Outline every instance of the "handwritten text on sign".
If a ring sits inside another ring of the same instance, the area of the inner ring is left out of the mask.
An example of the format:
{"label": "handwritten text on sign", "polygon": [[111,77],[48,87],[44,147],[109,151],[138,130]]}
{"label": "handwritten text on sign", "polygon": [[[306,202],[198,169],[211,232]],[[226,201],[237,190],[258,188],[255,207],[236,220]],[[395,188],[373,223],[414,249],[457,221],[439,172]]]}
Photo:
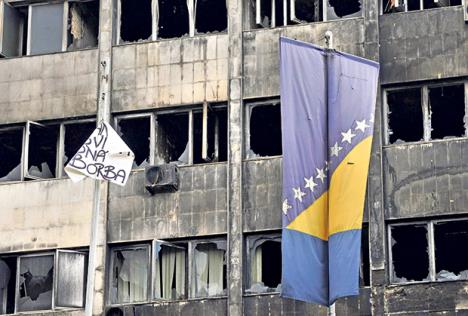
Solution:
{"label": "handwritten text on sign", "polygon": [[105,180],[121,185],[125,184],[131,169],[134,157],[134,154],[112,128],[109,124],[102,122],[91,135],[72,158],[64,169],[73,181],[78,181],[82,179],[86,176],[96,179]]}

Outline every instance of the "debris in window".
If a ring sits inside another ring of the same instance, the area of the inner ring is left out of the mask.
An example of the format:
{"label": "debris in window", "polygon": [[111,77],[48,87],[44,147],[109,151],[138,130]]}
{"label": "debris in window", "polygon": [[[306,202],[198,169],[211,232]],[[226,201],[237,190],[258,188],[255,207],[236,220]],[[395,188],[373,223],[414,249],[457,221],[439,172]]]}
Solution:
{"label": "debris in window", "polygon": [[53,274],[54,259],[54,255],[48,255],[44,256],[22,257],[20,259],[19,271],[20,275],[19,286],[19,294],[17,298],[17,311],[19,312],[39,310],[47,310],[52,308],[52,293],[54,272]]}
{"label": "debris in window", "polygon": [[382,7],[384,8],[383,11],[385,13],[390,13],[403,12],[405,11],[404,4],[400,3],[400,0],[384,0],[382,1],[386,4]]}
{"label": "debris in window", "polygon": [[79,2],[70,2],[69,13],[68,36],[68,50],[72,50],[96,47],[98,42],[99,16],[99,0],[93,0],[95,1]]}
{"label": "debris in window", "polygon": [[225,0],[195,0],[196,6],[196,11],[195,28],[197,33],[223,32],[227,30],[227,9]]}
{"label": "debris in window", "polygon": [[189,114],[185,111],[184,113],[166,114],[161,114],[157,116],[157,128],[156,151],[157,159],[165,163],[174,162],[178,162],[184,164],[189,164],[189,154],[190,148],[188,140],[189,130],[188,132],[189,124]]}
{"label": "debris in window", "polygon": [[256,155],[261,156],[267,156],[282,155],[281,128],[281,116],[279,103],[273,105],[264,105],[252,106],[250,114],[250,131],[249,129],[250,149],[251,151],[247,158],[252,158]]}
{"label": "debris in window", "polygon": [[130,249],[116,250],[112,252],[113,260],[111,278],[111,286],[110,291],[111,303],[123,303],[143,301],[147,299],[148,281],[149,278],[148,273],[148,252],[147,248],[134,248]]}
{"label": "debris in window", "polygon": [[135,155],[135,158],[133,164],[133,168],[143,168],[149,164],[150,152],[150,144],[151,116],[146,117],[126,118],[119,119],[118,124],[118,131],[124,142],[128,145]]}
{"label": "debris in window", "polygon": [[10,130],[0,131],[0,155],[2,162],[0,165],[0,182],[5,181],[17,181],[21,180],[21,164],[22,154],[23,132],[23,128],[19,129],[14,129]]}
{"label": "debris in window", "polygon": [[440,139],[450,137],[459,137],[465,134],[464,122],[465,112],[465,105],[464,84],[458,84],[458,85],[434,87],[429,87],[429,97],[431,116],[431,126],[432,128],[431,139]]}
{"label": "debris in window", "polygon": [[215,243],[203,243],[196,245],[194,251],[194,271],[193,294],[197,297],[203,297],[225,295],[226,293],[226,277],[225,246],[221,247]]}
{"label": "debris in window", "polygon": [[208,162],[225,161],[227,160],[227,112],[225,107],[221,109],[213,109],[208,112],[207,137],[207,156],[205,160],[202,156],[203,130],[203,112],[197,112],[193,113],[193,163],[196,164]]}
{"label": "debris in window", "polygon": [[156,250],[157,256],[155,259],[155,297],[170,300],[178,300],[186,297],[185,285],[186,277],[186,249],[177,246],[173,246],[162,244],[158,244]]}
{"label": "debris in window", "polygon": [[13,7],[4,1],[3,4],[3,36],[0,49],[0,56],[10,57],[26,55],[27,39],[28,7]]}
{"label": "debris in window", "polygon": [[[186,0],[159,0],[158,15],[159,16],[158,23],[158,38],[172,38],[181,37],[189,33],[189,13]],[[136,2],[133,0],[126,0],[129,1]]]}
{"label": "debris in window", "polygon": [[44,126],[31,123],[29,130],[29,135],[28,170],[27,176],[32,179],[43,178],[51,178],[55,177],[56,173],[57,147],[58,134],[59,126]]}
{"label": "debris in window", "polygon": [[65,167],[69,160],[77,153],[80,148],[86,141],[92,133],[96,127],[96,122],[85,122],[83,123],[71,123],[65,125],[64,148],[64,152],[63,163]]}
{"label": "debris in window", "polygon": [[356,16],[354,15],[358,12],[360,16],[360,13],[362,6],[361,0],[350,0],[346,1],[338,0],[328,0],[329,6],[334,9],[331,13],[329,9],[328,11],[328,19],[330,20],[335,19],[334,15],[339,18]]}
{"label": "debris in window", "polygon": [[426,225],[404,225],[400,226],[392,226],[391,231],[392,243],[391,247],[392,255],[393,275],[392,277],[393,281],[398,283],[403,282],[429,280],[429,259],[428,248],[427,229]]}
{"label": "debris in window", "polygon": [[281,241],[280,237],[273,237],[269,238],[265,237],[261,237],[252,242],[250,249],[250,288],[246,290],[246,292],[255,293],[259,293],[272,292],[276,291],[281,283]]}
{"label": "debris in window", "polygon": [[450,221],[434,223],[434,235],[435,255],[436,277],[437,280],[449,280],[468,279],[468,252],[459,250],[464,248],[468,242],[468,220],[462,220],[458,221]]}
{"label": "debris in window", "polygon": [[413,88],[409,89],[391,91],[387,91],[387,101],[389,113],[388,116],[389,132],[389,136],[390,143],[395,143],[403,141],[419,141],[424,138],[423,117],[423,112],[421,102],[421,88]]}
{"label": "debris in window", "polygon": [[152,0],[121,0],[120,37],[123,42],[133,42],[150,39],[152,35]]}
{"label": "debris in window", "polygon": [[256,8],[257,12],[256,14],[257,16],[257,24],[258,24],[266,28],[271,27],[272,27],[272,5],[271,7],[272,1],[270,0],[257,0],[257,4],[260,4],[260,10],[258,7]]}

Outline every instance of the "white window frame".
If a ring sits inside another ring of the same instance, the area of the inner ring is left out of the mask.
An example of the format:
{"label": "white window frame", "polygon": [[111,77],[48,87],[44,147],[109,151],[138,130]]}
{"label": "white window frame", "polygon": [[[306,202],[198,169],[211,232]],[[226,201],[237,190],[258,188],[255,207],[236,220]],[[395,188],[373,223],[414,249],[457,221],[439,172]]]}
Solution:
{"label": "white window frame", "polygon": [[[422,221],[417,221],[405,223],[395,223],[387,225],[387,240],[389,259],[389,278],[390,284],[394,285],[409,284],[421,283],[436,282],[453,282],[459,280],[436,280],[436,273],[435,246],[434,233],[434,224],[457,221],[467,221],[468,217],[462,217],[458,218],[442,219]],[[396,282],[394,279],[394,269],[393,265],[392,244],[392,239],[391,228],[399,226],[426,226],[427,232],[426,236],[427,240],[428,249],[429,265],[429,273],[428,275],[430,280],[413,281],[401,282]]]}

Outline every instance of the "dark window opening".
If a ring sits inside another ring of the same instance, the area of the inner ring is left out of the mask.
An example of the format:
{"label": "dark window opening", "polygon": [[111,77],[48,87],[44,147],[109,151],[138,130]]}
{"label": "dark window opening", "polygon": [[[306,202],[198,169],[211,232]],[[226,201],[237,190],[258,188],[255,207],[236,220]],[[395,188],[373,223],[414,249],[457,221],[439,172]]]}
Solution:
{"label": "dark window opening", "polygon": [[423,118],[423,114],[421,102],[421,88],[414,88],[387,92],[387,101],[389,112],[388,119],[389,123],[390,143],[395,143],[401,141],[418,141],[424,139]]}
{"label": "dark window opening", "polygon": [[441,139],[445,137],[453,137],[462,136],[465,134],[464,121],[465,112],[464,89],[464,84],[458,84],[460,85],[436,87],[429,87],[429,97],[431,116],[431,126],[432,128],[431,139]]}
{"label": "dark window opening", "polygon": [[383,12],[386,13],[391,13],[404,12],[405,10],[405,8],[404,3],[400,2],[399,4],[397,0],[384,0],[382,1],[383,5]]}
{"label": "dark window opening", "polygon": [[261,250],[263,254],[262,267],[262,280],[266,287],[277,289],[276,288],[281,282],[281,243],[277,241],[265,241],[261,246]]}
{"label": "dark window opening", "polygon": [[429,280],[429,257],[428,250],[427,227],[424,225],[406,225],[404,226],[395,226],[391,227],[391,246],[392,256],[393,274],[392,278],[394,282],[400,283],[401,282]]}
{"label": "dark window opening", "polygon": [[178,161],[185,164],[189,164],[189,152],[190,150],[188,142],[188,135],[189,113],[177,113],[175,114],[162,114],[157,116],[157,125],[156,154],[158,158],[166,163]]}
{"label": "dark window opening", "polygon": [[135,156],[135,159],[133,164],[133,168],[141,168],[149,164],[150,154],[150,141],[151,119],[150,117],[142,117],[136,118],[120,119],[118,123],[118,129],[121,136],[123,140],[129,147],[133,152]]}
{"label": "dark window opening", "polygon": [[23,133],[23,129],[18,129],[14,130],[0,131],[0,155],[1,159],[0,168],[0,181],[17,181],[21,180],[21,165],[22,153]]}
{"label": "dark window opening", "polygon": [[225,0],[195,0],[196,6],[196,21],[195,28],[197,33],[222,32],[227,31],[227,8]]}
{"label": "dark window opening", "polygon": [[279,105],[262,105],[260,106],[255,106],[251,108],[250,121],[250,147],[247,154],[249,158],[260,156],[267,156],[282,155],[281,128],[281,114]]}
{"label": "dark window opening", "polygon": [[310,1],[312,0],[295,0],[295,16],[297,20],[296,22],[302,22],[300,23],[309,22],[313,22],[320,21],[321,11],[320,1],[318,0]]}
{"label": "dark window opening", "polygon": [[28,164],[27,168],[28,170],[28,178],[36,179],[41,178],[54,178],[56,175],[57,149],[57,143],[59,132],[58,134],[59,129],[57,125],[44,127],[45,126],[38,125],[31,123],[29,133],[29,141]]}
{"label": "dark window opening", "polygon": [[28,7],[13,7],[4,1],[3,6],[3,36],[0,51],[0,57],[12,57],[26,55],[27,49],[27,44]]}
{"label": "dark window opening", "polygon": [[70,2],[68,22],[68,50],[72,50],[96,47],[98,42],[99,16],[99,0],[93,0],[95,1],[81,2]]}
{"label": "dark window opening", "polygon": [[462,221],[452,221],[436,223],[434,225],[435,258],[436,272],[436,280],[447,280],[468,279],[468,252],[463,251],[468,243],[468,220]]}
{"label": "dark window opening", "polygon": [[14,313],[15,302],[16,280],[17,257],[6,257],[0,259],[0,314],[10,314]]}
{"label": "dark window opening", "polygon": [[272,26],[271,22],[272,20],[272,7],[271,5],[272,1],[270,0],[260,0],[261,5],[260,10],[260,17],[261,17],[260,21],[256,22],[266,28]]}
{"label": "dark window opening", "polygon": [[196,164],[208,162],[227,161],[227,112],[225,108],[223,109],[215,110],[211,110],[208,112],[207,133],[207,156],[205,160],[202,155],[203,131],[203,116],[202,112],[195,112],[193,115],[193,163]]}
{"label": "dark window opening", "polygon": [[158,33],[158,38],[172,38],[181,37],[189,33],[189,14],[186,0],[159,0],[159,10]]}
{"label": "dark window opening", "polygon": [[258,293],[275,292],[280,290],[282,269],[281,262],[281,240],[279,236],[277,237],[249,237],[249,245],[250,251],[249,262],[250,266],[249,279],[247,283],[249,287],[246,291],[248,293]]}
{"label": "dark window opening", "polygon": [[461,0],[424,0],[424,9],[428,9],[435,8],[444,7],[462,5]]}
{"label": "dark window opening", "polygon": [[420,0],[406,0],[407,2],[407,11],[419,10],[421,9],[420,4]]}
{"label": "dark window opening", "polygon": [[152,34],[152,0],[121,0],[121,19],[120,36],[122,41],[131,42],[150,39]]}
{"label": "dark window opening", "polygon": [[369,232],[367,224],[366,226],[363,226],[361,236],[361,256],[360,279],[360,286],[364,287],[366,286],[370,286],[370,265],[369,242]]}
{"label": "dark window opening", "polygon": [[73,123],[65,125],[64,148],[64,155],[63,160],[64,166],[74,156],[90,136],[96,127],[96,122],[86,122],[84,123]]}
{"label": "dark window opening", "polygon": [[361,0],[350,0],[346,1],[338,0],[328,0],[329,6],[334,10],[328,10],[328,20],[332,20],[337,18],[350,17],[356,16],[356,14],[360,15],[360,13],[362,6]]}

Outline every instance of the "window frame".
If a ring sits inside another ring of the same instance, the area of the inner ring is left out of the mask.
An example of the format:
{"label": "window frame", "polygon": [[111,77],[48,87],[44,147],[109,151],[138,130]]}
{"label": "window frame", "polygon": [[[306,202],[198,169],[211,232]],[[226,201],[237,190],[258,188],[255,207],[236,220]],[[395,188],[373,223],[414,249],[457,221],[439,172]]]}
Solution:
{"label": "window frame", "polygon": [[[404,7],[404,11],[400,12],[396,12],[398,13],[417,12],[419,12],[425,10],[440,9],[445,7],[435,8],[424,8],[424,0],[419,0],[419,9],[417,10],[412,10],[408,11],[408,0],[395,0],[398,2],[398,6],[400,6]],[[382,0],[380,1],[379,2],[379,15],[384,15],[393,14],[395,13],[386,13],[384,12],[385,8],[383,3],[390,0]],[[461,5],[452,5],[446,6],[449,7],[464,6],[464,1],[467,1],[465,0],[461,0]],[[404,2],[401,5],[400,2]]]}
{"label": "window frame", "polygon": [[8,183],[19,182],[24,181],[24,164],[25,150],[26,132],[26,127],[23,125],[16,125],[18,126],[4,127],[0,127],[0,133],[5,131],[20,130],[21,130],[22,136],[21,152],[20,165],[20,180],[6,181],[0,181],[0,185],[4,183]]}
{"label": "window frame", "polygon": [[[434,282],[446,282],[467,281],[465,280],[437,280],[436,275],[437,273],[435,255],[434,224],[458,221],[468,221],[468,217],[459,217],[455,218],[424,220],[407,222],[397,223],[391,223],[387,225],[387,245],[389,259],[388,262],[388,279],[391,286],[395,286],[410,284],[416,284]],[[416,226],[414,225],[426,226],[427,232],[426,236],[427,240],[428,255],[429,261],[429,275],[430,280],[399,282],[395,282],[394,277],[393,257],[392,248],[392,236],[391,231],[392,227],[403,226]]]}
{"label": "window frame", "polygon": [[[468,80],[456,80],[454,81],[448,81],[440,82],[440,81],[393,87],[383,88],[382,99],[383,109],[382,113],[383,135],[383,148],[396,146],[420,144],[422,143],[443,141],[468,138]],[[431,120],[431,112],[429,96],[429,90],[432,88],[451,86],[455,86],[458,85],[464,85],[464,104],[465,114],[463,118],[465,131],[463,136],[454,136],[447,139],[445,138],[440,138],[432,139],[431,136],[432,129]],[[386,93],[396,91],[407,90],[409,89],[421,89],[421,105],[423,116],[423,139],[418,141],[404,141],[400,143],[390,143],[391,129],[389,115],[391,111],[390,110]]]}

